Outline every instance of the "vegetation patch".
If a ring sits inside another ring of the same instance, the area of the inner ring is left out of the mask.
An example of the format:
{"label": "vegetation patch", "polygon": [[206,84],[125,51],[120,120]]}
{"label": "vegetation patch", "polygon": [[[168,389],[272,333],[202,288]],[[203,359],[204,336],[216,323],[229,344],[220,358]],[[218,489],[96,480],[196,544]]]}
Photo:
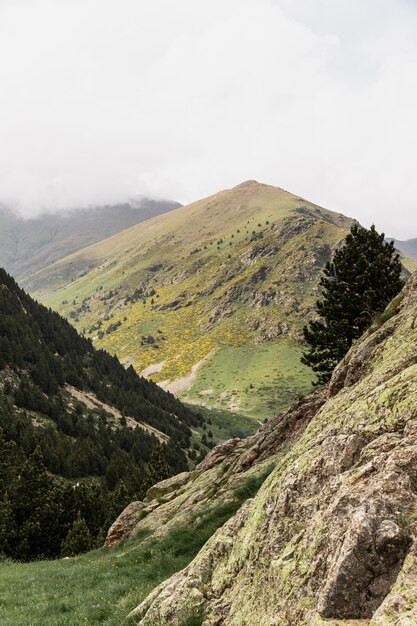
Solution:
{"label": "vegetation patch", "polygon": [[191,392],[183,396],[184,400],[202,404],[206,403],[218,409],[230,411],[234,414],[241,413],[255,420],[255,430],[261,421],[278,413],[287,407],[298,397],[311,392],[313,377],[311,370],[300,362],[302,348],[292,339],[282,339],[274,344],[258,344],[235,347],[226,347],[218,351],[206,361],[198,372]]}
{"label": "vegetation patch", "polygon": [[[39,276],[37,297],[68,317],[74,310],[79,312],[72,322],[98,346],[118,355],[127,365],[133,365],[138,372],[147,371],[155,382],[167,384],[189,377],[195,365],[206,359],[192,383],[190,394],[184,391],[183,396],[192,402],[248,415],[262,420],[285,408],[300,394],[309,391],[313,375],[295,367],[300,354],[301,329],[314,303],[320,271],[349,228],[351,221],[338,214],[326,211],[280,189],[249,181],[239,186],[152,220],[111,239],[111,247],[104,241],[89,249],[89,263],[94,268],[85,276],[74,275],[69,281],[67,272],[83,263],[81,253],[63,260]],[[147,369],[162,362],[163,368]],[[295,351],[292,358],[286,359],[293,347]],[[213,350],[219,354],[212,359],[210,355]],[[110,292],[112,297],[102,300]],[[245,350],[253,347],[253,354]]]}
{"label": "vegetation patch", "polygon": [[[21,626],[26,623],[32,626],[71,626],[79,624],[118,626],[122,623],[128,624],[126,617],[158,584],[186,566],[199,551],[212,534],[232,516],[246,499],[254,496],[272,469],[268,467],[262,474],[252,476],[234,492],[234,498],[229,502],[200,511],[191,527],[175,527],[162,539],[155,539],[144,531],[134,540],[126,541],[112,549],[102,548],[74,558],[21,564],[6,560],[0,561],[0,622],[12,626]],[[200,616],[191,616],[189,620],[198,620]],[[200,623],[191,621],[188,626]]]}

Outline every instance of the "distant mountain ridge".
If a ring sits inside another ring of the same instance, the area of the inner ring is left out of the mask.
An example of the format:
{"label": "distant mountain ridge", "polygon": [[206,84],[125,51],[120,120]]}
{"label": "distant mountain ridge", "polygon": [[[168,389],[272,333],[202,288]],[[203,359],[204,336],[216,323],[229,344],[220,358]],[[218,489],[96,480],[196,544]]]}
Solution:
{"label": "distant mountain ridge", "polygon": [[412,259],[417,260],[417,238],[406,240],[400,240],[393,238],[387,238],[388,241],[393,241],[396,248],[406,256]]}
{"label": "distant mountain ridge", "polygon": [[31,274],[76,251],[148,219],[181,206],[178,202],[145,198],[139,198],[135,200],[118,204],[76,209],[59,213],[43,213],[38,216],[25,219],[5,207],[0,208],[0,267],[4,267],[9,272],[25,287],[30,287],[30,278]]}

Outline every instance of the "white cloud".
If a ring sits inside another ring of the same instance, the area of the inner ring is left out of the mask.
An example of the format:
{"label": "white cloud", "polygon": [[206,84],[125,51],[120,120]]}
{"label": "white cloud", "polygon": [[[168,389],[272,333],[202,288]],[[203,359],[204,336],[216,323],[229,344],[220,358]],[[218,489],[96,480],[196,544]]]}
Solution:
{"label": "white cloud", "polygon": [[343,211],[400,237],[417,236],[417,182],[414,152],[417,141],[417,11],[415,3],[405,0],[189,0],[12,0],[0,0],[0,200],[20,205],[28,214],[38,210],[117,200],[142,193],[175,198],[185,203],[250,178],[281,186],[332,209]]}

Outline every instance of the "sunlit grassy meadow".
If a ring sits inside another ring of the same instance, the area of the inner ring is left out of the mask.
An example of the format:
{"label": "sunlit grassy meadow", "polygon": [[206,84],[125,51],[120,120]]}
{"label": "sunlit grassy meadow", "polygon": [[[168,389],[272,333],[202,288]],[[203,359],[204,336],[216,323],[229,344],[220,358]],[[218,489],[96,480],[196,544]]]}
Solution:
{"label": "sunlit grassy meadow", "polygon": [[188,398],[195,403],[206,403],[217,408],[237,411],[243,407],[245,414],[259,420],[264,419],[286,408],[296,396],[304,395],[311,390],[312,380],[311,371],[300,363],[301,349],[294,341],[284,340],[278,343],[268,344],[245,345],[235,348],[226,348],[212,355],[198,372],[195,382]]}

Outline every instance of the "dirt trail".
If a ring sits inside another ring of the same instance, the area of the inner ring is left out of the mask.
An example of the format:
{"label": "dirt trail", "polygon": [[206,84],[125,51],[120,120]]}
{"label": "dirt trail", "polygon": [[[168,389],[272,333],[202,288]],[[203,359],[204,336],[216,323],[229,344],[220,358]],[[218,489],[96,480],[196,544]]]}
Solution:
{"label": "dirt trail", "polygon": [[208,354],[192,366],[191,373],[183,378],[172,381],[168,380],[162,381],[158,384],[165,390],[170,392],[174,394],[174,395],[182,393],[189,390],[196,377],[198,370],[202,365],[214,352],[212,349]]}
{"label": "dirt trail", "polygon": [[[68,393],[76,400],[84,404],[89,410],[94,411],[103,410],[114,417],[117,421],[121,421],[122,415],[118,409],[99,400],[93,393],[82,391],[70,385],[66,385],[65,388]],[[147,424],[140,422],[129,416],[126,416],[127,425],[132,428],[136,428],[138,427],[147,432],[152,434],[158,438],[160,442],[165,442],[169,439],[167,435],[161,432],[157,429]]]}
{"label": "dirt trail", "polygon": [[162,361],[162,362],[155,364],[149,365],[148,367],[141,371],[140,375],[144,377],[146,377],[154,373],[160,373],[166,361]]}

